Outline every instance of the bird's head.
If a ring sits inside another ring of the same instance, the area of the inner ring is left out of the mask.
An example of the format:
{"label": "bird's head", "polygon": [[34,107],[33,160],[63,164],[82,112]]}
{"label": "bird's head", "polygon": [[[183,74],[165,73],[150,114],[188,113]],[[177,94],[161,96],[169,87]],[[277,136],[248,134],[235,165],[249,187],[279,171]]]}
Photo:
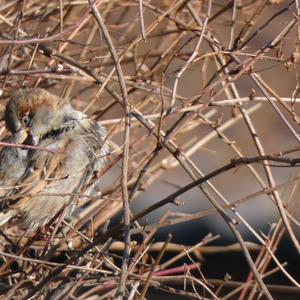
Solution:
{"label": "bird's head", "polygon": [[69,102],[42,89],[36,88],[34,89],[22,89],[15,93],[7,104],[5,112],[5,120],[7,128],[14,134],[20,131],[26,131],[31,137],[33,144],[37,144],[42,138],[56,131],[60,130],[66,121],[67,117],[73,110]]}

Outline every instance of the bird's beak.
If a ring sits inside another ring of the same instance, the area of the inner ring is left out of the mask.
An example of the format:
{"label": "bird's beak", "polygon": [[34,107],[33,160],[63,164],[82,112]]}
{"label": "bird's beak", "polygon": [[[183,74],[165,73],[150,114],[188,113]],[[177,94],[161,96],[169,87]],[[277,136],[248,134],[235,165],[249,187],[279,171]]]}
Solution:
{"label": "bird's beak", "polygon": [[28,133],[27,129],[24,129],[22,128],[16,132],[15,135],[15,143],[18,144],[23,144],[27,138],[28,137]]}
{"label": "bird's beak", "polygon": [[27,128],[30,141],[30,144],[34,146],[38,145],[38,144],[40,141],[40,135],[35,132],[32,127],[29,127]]}
{"label": "bird's beak", "polygon": [[39,138],[40,140],[39,136],[32,136],[31,134],[31,141],[34,146],[36,146],[39,142]]}

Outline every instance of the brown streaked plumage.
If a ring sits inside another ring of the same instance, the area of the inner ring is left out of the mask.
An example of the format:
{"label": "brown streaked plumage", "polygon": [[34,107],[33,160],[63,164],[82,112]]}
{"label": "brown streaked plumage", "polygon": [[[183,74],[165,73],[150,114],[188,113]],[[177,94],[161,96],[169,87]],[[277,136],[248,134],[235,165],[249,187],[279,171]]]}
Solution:
{"label": "brown streaked plumage", "polygon": [[31,155],[26,174],[20,183],[21,187],[18,193],[31,196],[21,196],[7,211],[0,214],[0,226],[13,218],[19,218],[22,224],[34,230],[41,226],[46,224],[65,207],[71,203],[75,193],[77,193],[90,176],[92,170],[103,166],[107,146],[103,144],[107,132],[96,123],[89,119],[82,113],[74,109],[69,102],[42,89],[27,89],[17,92],[6,106],[5,119],[8,129],[14,133],[22,129],[27,130],[33,144],[43,149],[50,149],[47,151],[35,150]]}

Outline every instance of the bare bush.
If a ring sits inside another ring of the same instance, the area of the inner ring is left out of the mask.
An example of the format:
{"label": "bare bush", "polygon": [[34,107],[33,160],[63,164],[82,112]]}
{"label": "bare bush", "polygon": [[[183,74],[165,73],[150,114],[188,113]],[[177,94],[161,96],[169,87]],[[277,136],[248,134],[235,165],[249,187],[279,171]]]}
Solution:
{"label": "bare bush", "polygon": [[[15,227],[1,229],[1,299],[137,299],[150,298],[149,291],[158,290],[184,298],[201,299],[256,299],[262,295],[267,299],[274,299],[277,292],[300,295],[298,278],[289,268],[289,256],[278,258],[276,251],[286,236],[299,262],[300,249],[297,218],[299,183],[299,83],[299,1],[207,0],[120,1],[110,0],[10,1],[2,0],[0,8],[0,33],[1,113],[13,91],[26,87],[42,87],[71,101],[74,106],[107,128],[110,151],[107,164],[76,197],[80,200],[72,218],[49,224],[50,235],[45,236],[41,230],[34,234]],[[242,279],[225,277],[221,280],[217,269],[213,279],[200,271],[213,257],[208,254],[232,252],[242,253],[249,270]],[[173,225],[191,223],[195,234],[200,231],[198,221],[210,216],[217,226],[209,225],[211,232],[192,246],[184,246],[174,242]],[[269,285],[265,281],[276,272],[286,279],[287,285]],[[156,243],[153,238],[161,228],[170,233],[164,241]],[[93,184],[98,190],[88,198],[83,192]],[[119,224],[109,224],[118,211],[123,213]],[[227,246],[217,243],[221,239],[224,243],[228,236],[236,242]],[[9,135],[2,120],[0,131],[3,139]]]}

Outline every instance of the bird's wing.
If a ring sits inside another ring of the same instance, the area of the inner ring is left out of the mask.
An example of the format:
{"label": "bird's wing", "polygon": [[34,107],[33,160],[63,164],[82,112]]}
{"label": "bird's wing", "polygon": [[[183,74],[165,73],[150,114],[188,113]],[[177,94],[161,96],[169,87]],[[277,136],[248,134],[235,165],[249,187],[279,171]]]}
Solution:
{"label": "bird's wing", "polygon": [[[44,150],[35,150],[28,165],[30,170],[26,172],[24,176],[17,184],[18,188],[10,195],[10,204],[0,214],[0,226],[5,224],[19,213],[23,214],[25,210],[29,211],[33,211],[33,209],[36,205],[36,201],[43,190],[49,189],[49,187],[58,185],[62,178],[66,178],[65,168],[62,167],[67,156],[66,151],[69,141],[67,138],[62,140],[48,141],[43,142],[38,146]],[[47,210],[45,205],[48,201],[44,203],[42,202],[38,203],[40,210],[37,214],[40,215],[43,207]]]}
{"label": "bird's wing", "polygon": [[18,194],[23,197],[15,205],[19,206],[19,205],[28,200],[26,195],[32,197],[38,194],[42,191],[47,187],[54,185],[60,180],[65,178],[71,174],[67,174],[66,170],[63,166],[68,155],[68,149],[71,145],[71,141],[68,139],[58,139],[54,141],[49,139],[49,141],[46,140],[39,145],[40,150],[36,150],[31,159],[30,166],[30,170],[19,184],[20,188],[19,187]]}

